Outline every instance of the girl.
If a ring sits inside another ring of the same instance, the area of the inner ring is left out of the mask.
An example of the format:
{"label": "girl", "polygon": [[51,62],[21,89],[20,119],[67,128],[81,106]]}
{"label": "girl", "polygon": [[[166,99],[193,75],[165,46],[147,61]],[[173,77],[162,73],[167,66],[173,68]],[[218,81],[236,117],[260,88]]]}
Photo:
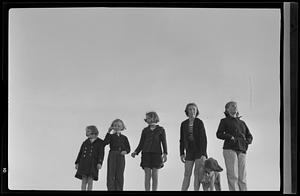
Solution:
{"label": "girl", "polygon": [[93,180],[97,181],[98,179],[98,170],[101,169],[104,156],[104,147],[103,140],[97,137],[99,133],[96,127],[96,126],[91,125],[93,126],[88,126],[86,129],[86,136],[88,137],[82,144],[76,160],[75,163],[75,167],[77,170],[75,177],[81,179],[82,181],[81,190],[92,190],[93,184]]}
{"label": "girl", "polygon": [[[104,140],[104,145],[110,144],[110,149],[108,157],[107,180],[107,187],[109,191],[122,191],[123,189],[124,181],[125,159],[124,155],[128,154],[130,151],[130,146],[127,137],[120,132],[126,129],[124,124],[122,120],[118,119],[117,119],[112,122],[112,123],[108,130],[108,131]],[[110,132],[113,131],[112,135]]]}
{"label": "girl", "polygon": [[181,160],[185,165],[184,177],[181,190],[183,191],[187,191],[189,187],[191,177],[194,164],[195,164],[194,173],[194,190],[197,191],[199,190],[203,173],[204,162],[207,157],[207,140],[206,133],[203,122],[198,117],[199,113],[197,105],[193,103],[186,104],[185,113],[188,118],[181,123],[180,132],[180,156]]}
{"label": "girl", "polygon": [[[156,112],[147,112],[145,121],[148,125],[148,127],[144,128],[142,132],[139,144],[135,151],[130,155],[134,158],[137,154],[138,155],[141,150],[142,152],[141,162],[140,166],[144,169],[145,175],[145,190],[150,192],[150,181],[152,177],[152,190],[155,191],[157,190],[158,178],[158,169],[163,168],[163,163],[167,161],[167,147],[166,136],[164,128],[156,124],[159,122],[159,118]],[[161,144],[163,148],[163,155],[162,151]]]}
{"label": "girl", "polygon": [[246,176],[246,153],[248,146],[252,142],[253,138],[245,122],[241,120],[237,108],[237,103],[233,101],[229,101],[225,106],[225,118],[221,119],[216,135],[218,139],[224,140],[223,149],[223,155],[225,160],[225,164],[227,172],[227,177],[229,189],[231,191],[247,191]]}

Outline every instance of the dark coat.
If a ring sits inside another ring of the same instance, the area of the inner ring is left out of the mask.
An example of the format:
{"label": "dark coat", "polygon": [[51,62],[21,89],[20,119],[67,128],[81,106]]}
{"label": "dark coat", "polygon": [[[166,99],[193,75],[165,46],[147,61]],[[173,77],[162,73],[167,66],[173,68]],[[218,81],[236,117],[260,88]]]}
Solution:
{"label": "dark coat", "polygon": [[104,141],[97,137],[95,141],[91,144],[90,139],[86,139],[82,144],[76,160],[74,164],[79,164],[78,169],[75,175],[76,178],[82,179],[83,175],[87,176],[91,175],[96,182],[98,179],[98,173],[97,164],[102,164],[104,156]]}
{"label": "dark coat", "polygon": [[[163,127],[157,125],[155,129],[153,130],[150,129],[150,126],[147,127],[143,129],[140,140],[139,144],[135,151],[138,154],[140,151],[145,152],[149,152],[158,153],[162,154],[162,152],[164,153],[167,154],[167,144],[165,131]],[[162,146],[163,148],[163,152],[162,150]]]}
{"label": "dark coat", "polygon": [[[193,134],[195,146],[194,152],[200,153],[200,155],[204,155],[207,159],[207,138],[205,128],[203,122],[199,118],[195,118],[193,124]],[[180,132],[180,155],[184,155],[185,154],[184,150],[189,150],[188,148],[189,124],[189,118],[181,123]]]}
{"label": "dark coat", "polygon": [[[236,118],[232,117],[228,115],[220,121],[218,129],[216,134],[217,138],[224,140],[223,150],[224,149],[229,149],[239,151],[246,153],[247,149],[248,149],[248,145],[252,143],[253,138],[245,122],[241,120],[240,121],[240,117],[236,117]],[[235,139],[233,140],[231,139],[232,135]]]}
{"label": "dark coat", "polygon": [[122,151],[127,151],[125,152],[129,153],[131,149],[130,150],[130,145],[128,140],[126,136],[121,134],[119,136],[115,133],[116,134],[111,134],[107,133],[104,140],[104,144],[105,146],[109,144],[110,144],[110,150],[113,151],[117,151],[121,152]]}

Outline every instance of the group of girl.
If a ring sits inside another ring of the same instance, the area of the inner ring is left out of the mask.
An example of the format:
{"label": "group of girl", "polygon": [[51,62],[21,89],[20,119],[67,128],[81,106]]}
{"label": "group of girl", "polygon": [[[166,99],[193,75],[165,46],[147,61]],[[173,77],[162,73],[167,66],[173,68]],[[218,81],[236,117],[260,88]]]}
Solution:
{"label": "group of girl", "polygon": [[[98,136],[99,133],[96,126],[88,126],[86,129],[86,135],[88,138],[82,144],[75,163],[75,167],[77,170],[75,177],[82,180],[81,190],[92,190],[93,182],[98,180],[98,171],[102,166],[104,155],[104,149],[106,145],[110,144],[110,149],[107,161],[107,189],[110,191],[122,191],[124,183],[125,155],[131,153],[130,145],[127,137],[123,134],[121,132],[126,129],[124,122],[120,119],[114,120],[109,128],[104,140],[101,140]],[[167,161],[167,147],[166,136],[164,128],[158,125],[159,118],[156,112],[148,112],[146,115],[145,122],[149,125],[143,129],[139,143],[136,149],[131,155],[133,158],[142,151],[141,163],[140,166],[145,170],[145,190],[150,190],[150,182],[152,178],[152,190],[157,190],[158,170],[163,167],[163,163]]]}
{"label": "group of girl", "polygon": [[[81,190],[92,190],[93,186],[93,181],[98,181],[98,171],[101,169],[104,157],[104,149],[106,145],[110,144],[110,149],[107,161],[107,189],[110,191],[122,191],[124,183],[125,155],[131,153],[130,145],[126,136],[120,132],[126,129],[124,122],[120,119],[115,119],[108,129],[108,131],[103,141],[98,136],[99,133],[95,125],[86,127],[86,136],[88,137],[82,144],[75,163],[76,172],[75,177],[82,180]],[[220,139],[224,140],[223,153],[226,167],[229,190],[247,190],[246,183],[245,155],[249,144],[252,142],[252,136],[244,121],[240,120],[240,117],[237,111],[237,103],[231,101],[225,105],[225,118],[221,119],[216,135]],[[186,191],[188,189],[193,168],[194,166],[194,190],[199,190],[203,178],[205,174],[204,164],[207,157],[207,141],[206,134],[203,122],[198,117],[199,111],[195,103],[188,103],[185,109],[185,113],[188,118],[181,123],[180,132],[180,159],[185,165],[184,177],[181,190]],[[141,161],[140,165],[143,169],[145,173],[145,190],[150,191],[150,184],[152,179],[152,190],[156,192],[158,181],[158,170],[162,168],[167,160],[167,147],[166,134],[164,128],[158,125],[159,117],[155,111],[146,113],[145,122],[149,125],[142,130],[139,143],[135,151],[130,154],[133,158],[141,152]]]}

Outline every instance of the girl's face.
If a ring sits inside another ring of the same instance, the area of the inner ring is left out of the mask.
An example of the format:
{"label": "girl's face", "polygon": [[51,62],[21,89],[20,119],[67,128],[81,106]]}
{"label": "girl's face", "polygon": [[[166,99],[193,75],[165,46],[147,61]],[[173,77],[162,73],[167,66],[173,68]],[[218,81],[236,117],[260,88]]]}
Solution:
{"label": "girl's face", "polygon": [[227,111],[228,111],[230,115],[234,116],[237,112],[237,104],[235,103],[231,103],[228,108]]}
{"label": "girl's face", "polygon": [[156,124],[153,119],[154,118],[149,117],[151,116],[146,115],[146,119],[145,120],[147,124],[152,125]]}
{"label": "girl's face", "polygon": [[119,121],[117,121],[113,123],[112,127],[114,131],[119,132],[124,128],[122,123]]}
{"label": "girl's face", "polygon": [[197,111],[197,107],[193,106],[195,105],[190,105],[190,107],[189,105],[187,109],[188,113],[188,116],[194,118],[196,117]]}
{"label": "girl's face", "polygon": [[86,129],[86,135],[89,139],[93,139],[97,138],[97,135],[96,134],[92,134],[92,131],[90,129]]}

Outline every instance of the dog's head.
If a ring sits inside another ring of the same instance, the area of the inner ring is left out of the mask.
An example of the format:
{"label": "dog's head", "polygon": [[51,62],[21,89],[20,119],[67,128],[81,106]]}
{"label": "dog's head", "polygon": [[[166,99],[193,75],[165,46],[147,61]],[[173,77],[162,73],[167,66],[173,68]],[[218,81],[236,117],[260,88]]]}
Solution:
{"label": "dog's head", "polygon": [[206,172],[215,171],[219,172],[223,171],[223,169],[218,163],[215,159],[211,158],[207,158],[209,159],[205,160],[204,167]]}

